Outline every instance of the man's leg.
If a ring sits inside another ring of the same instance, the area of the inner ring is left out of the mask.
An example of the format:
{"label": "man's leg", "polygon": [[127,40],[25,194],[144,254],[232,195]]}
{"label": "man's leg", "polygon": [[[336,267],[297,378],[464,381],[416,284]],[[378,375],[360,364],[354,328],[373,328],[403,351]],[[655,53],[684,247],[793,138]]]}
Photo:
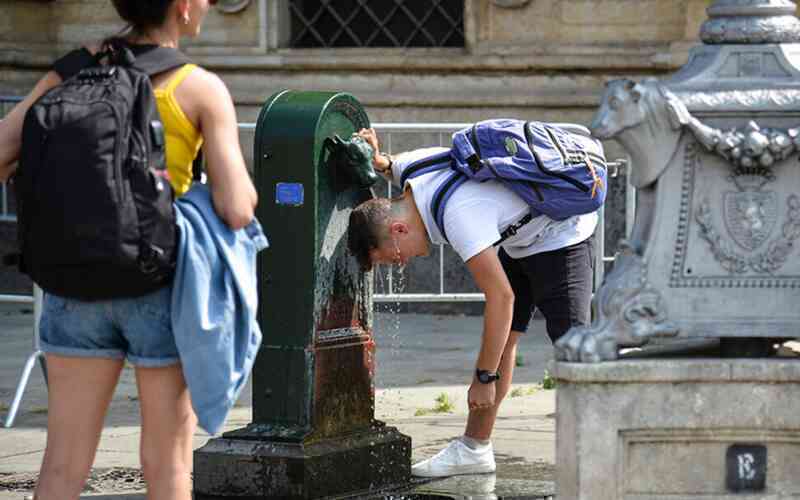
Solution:
{"label": "man's leg", "polygon": [[591,319],[591,302],[594,264],[593,237],[583,242],[552,252],[540,255],[538,267],[541,271],[539,277],[542,284],[542,292],[536,305],[545,317],[548,335],[553,344],[572,327],[589,323]]}
{"label": "man's leg", "polygon": [[470,411],[464,436],[455,440],[433,457],[418,463],[412,467],[412,474],[417,476],[432,477],[444,477],[452,475],[493,472],[496,467],[490,438],[500,404],[510,388],[516,356],[516,348],[520,335],[525,332],[532,315],[532,299],[531,288],[524,262],[511,259],[501,248],[499,257],[515,295],[514,310],[511,331],[498,369],[501,373],[501,379],[495,382],[497,386],[494,406],[490,409]]}
{"label": "man's leg", "polygon": [[474,409],[469,412],[466,428],[464,435],[469,438],[479,441],[485,441],[490,439],[498,411],[502,401],[510,389],[516,357],[516,351],[521,332],[511,331],[506,345],[504,351],[499,369],[501,376],[500,380],[496,381],[497,386],[494,406],[486,409]]}

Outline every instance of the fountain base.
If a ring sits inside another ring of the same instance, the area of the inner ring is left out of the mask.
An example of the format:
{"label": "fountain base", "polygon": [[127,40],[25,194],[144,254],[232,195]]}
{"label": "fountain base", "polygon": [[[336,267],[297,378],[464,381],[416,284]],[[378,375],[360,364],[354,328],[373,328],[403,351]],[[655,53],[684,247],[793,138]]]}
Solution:
{"label": "fountain base", "polygon": [[194,454],[194,500],[231,499],[262,499],[267,498],[306,499],[355,494],[389,488],[409,483],[410,474],[411,439],[393,428],[378,425],[366,432],[308,443],[279,442],[269,437],[237,431],[235,437],[229,435],[211,440]]}

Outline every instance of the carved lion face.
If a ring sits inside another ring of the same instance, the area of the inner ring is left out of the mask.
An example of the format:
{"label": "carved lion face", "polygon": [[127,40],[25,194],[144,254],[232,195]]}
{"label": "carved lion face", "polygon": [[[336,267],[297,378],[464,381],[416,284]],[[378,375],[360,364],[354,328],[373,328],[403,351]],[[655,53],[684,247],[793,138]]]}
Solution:
{"label": "carved lion face", "polygon": [[598,138],[604,140],[612,138],[626,129],[636,126],[644,121],[646,110],[641,104],[642,88],[630,80],[616,80],[608,83],[602,99],[600,107],[590,127],[593,135]]}

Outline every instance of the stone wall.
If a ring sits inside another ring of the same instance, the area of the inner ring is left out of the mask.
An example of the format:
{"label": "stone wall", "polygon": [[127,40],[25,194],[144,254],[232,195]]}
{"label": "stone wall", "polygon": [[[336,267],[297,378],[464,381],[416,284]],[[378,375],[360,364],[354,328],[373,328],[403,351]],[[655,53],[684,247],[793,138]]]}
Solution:
{"label": "stone wall", "polygon": [[[286,49],[288,35],[287,8],[285,0],[252,0],[245,10],[234,14],[210,13],[202,35],[185,48],[198,63],[219,73],[230,88],[238,107],[240,121],[255,122],[261,104],[274,92],[283,88],[348,91],[364,103],[373,122],[466,122],[502,116],[588,124],[606,80],[623,77],[640,78],[665,76],[685,63],[688,49],[695,43],[709,0],[465,0],[465,47],[433,49]],[[88,40],[96,40],[121,29],[108,0],[4,0],[0,6],[0,95],[22,95],[59,54]],[[609,252],[613,251],[624,226],[624,183],[620,177],[607,207]],[[407,291],[438,291],[438,259],[430,259],[406,271]],[[447,291],[470,291],[474,287],[456,257],[448,250],[446,276]],[[243,147],[249,160],[253,135],[244,133]],[[607,144],[609,157],[623,155],[615,144]]]}

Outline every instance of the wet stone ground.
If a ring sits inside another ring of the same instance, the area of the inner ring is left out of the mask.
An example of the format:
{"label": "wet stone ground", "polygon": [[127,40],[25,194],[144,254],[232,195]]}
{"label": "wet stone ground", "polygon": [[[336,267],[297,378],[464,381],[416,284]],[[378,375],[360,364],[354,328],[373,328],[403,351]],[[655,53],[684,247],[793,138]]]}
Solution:
{"label": "wet stone ground", "polygon": [[[411,484],[394,490],[365,494],[336,497],[336,500],[354,499],[375,500],[407,500],[446,499],[550,500],[554,499],[553,465],[545,463],[499,463],[499,471],[495,474],[484,474],[461,476],[435,480],[417,479]],[[112,492],[119,493],[143,491],[146,487],[140,470],[133,468],[110,468],[106,469],[93,469],[84,489],[84,493]],[[18,474],[0,474],[0,491],[31,493],[36,483],[37,473],[20,473]]]}
{"label": "wet stone ground", "polygon": [[[83,491],[85,493],[113,492],[118,493],[140,491],[146,488],[141,471],[135,468],[126,468],[119,467],[115,468],[97,469],[92,470]],[[25,492],[33,492],[38,476],[36,473],[20,473],[18,474],[0,474],[0,491]]]}
{"label": "wet stone ground", "polygon": [[359,495],[337,497],[337,499],[390,500],[463,499],[510,500],[555,500],[554,465],[544,462],[524,463],[511,460],[504,461],[498,457],[498,473],[467,475],[433,480],[416,477],[411,485],[384,492]]}

